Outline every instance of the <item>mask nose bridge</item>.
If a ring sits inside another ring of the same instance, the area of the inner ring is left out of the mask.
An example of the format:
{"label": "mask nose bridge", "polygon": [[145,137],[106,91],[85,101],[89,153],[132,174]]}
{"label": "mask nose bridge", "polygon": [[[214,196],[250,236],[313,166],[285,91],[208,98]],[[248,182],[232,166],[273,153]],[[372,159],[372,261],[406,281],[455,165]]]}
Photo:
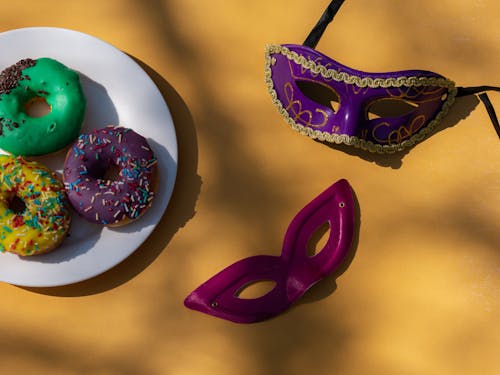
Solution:
{"label": "mask nose bridge", "polygon": [[[338,125],[340,127],[339,134],[349,134],[358,135],[361,126],[365,119],[365,100],[363,100],[361,95],[358,95],[347,92],[339,92],[340,101],[340,105],[337,113],[336,114]],[[351,89],[351,87],[347,86],[347,91]]]}

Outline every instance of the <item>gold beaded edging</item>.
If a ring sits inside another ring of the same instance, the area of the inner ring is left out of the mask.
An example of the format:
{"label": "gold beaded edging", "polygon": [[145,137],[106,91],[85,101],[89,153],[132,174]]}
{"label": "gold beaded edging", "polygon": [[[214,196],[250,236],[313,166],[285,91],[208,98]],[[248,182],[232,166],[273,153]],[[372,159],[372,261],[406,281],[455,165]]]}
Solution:
{"label": "gold beaded edging", "polygon": [[[273,103],[290,126],[299,133],[321,141],[326,141],[332,143],[349,145],[365,150],[382,154],[396,152],[412,146],[426,138],[435,128],[447,114],[456,97],[457,91],[454,82],[445,78],[427,77],[415,77],[381,78],[361,77],[338,71],[334,69],[329,69],[324,66],[296,53],[281,45],[267,45],[265,53],[265,82]],[[357,137],[344,134],[333,134],[310,128],[297,123],[287,112],[278,98],[272,79],[271,65],[273,59],[270,55],[279,53],[298,64],[316,74],[321,74],[324,78],[355,85],[359,87],[384,88],[407,86],[432,86],[447,87],[448,95],[440,111],[432,121],[424,128],[406,140],[398,144],[388,145],[380,145]]]}

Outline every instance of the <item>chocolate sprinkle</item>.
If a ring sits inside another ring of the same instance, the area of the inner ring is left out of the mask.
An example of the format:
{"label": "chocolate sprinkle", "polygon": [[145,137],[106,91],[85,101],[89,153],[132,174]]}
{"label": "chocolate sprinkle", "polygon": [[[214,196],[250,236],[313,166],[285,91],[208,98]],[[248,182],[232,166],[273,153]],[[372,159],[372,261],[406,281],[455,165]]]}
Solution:
{"label": "chocolate sprinkle", "polygon": [[36,63],[36,61],[32,59],[24,59],[19,61],[15,64],[7,68],[0,73],[0,94],[8,94],[13,89],[18,86],[19,82],[24,79],[29,79],[29,77],[25,75],[22,75],[22,71],[27,68],[34,66]]}

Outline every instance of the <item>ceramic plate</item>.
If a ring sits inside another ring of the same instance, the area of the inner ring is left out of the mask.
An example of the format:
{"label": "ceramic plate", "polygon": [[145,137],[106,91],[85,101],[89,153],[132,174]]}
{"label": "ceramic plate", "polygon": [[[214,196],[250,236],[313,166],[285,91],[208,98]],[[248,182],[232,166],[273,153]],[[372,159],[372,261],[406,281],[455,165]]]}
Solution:
{"label": "ceramic plate", "polygon": [[[26,28],[0,33],[0,71],[24,58],[50,57],[63,63],[80,74],[83,89],[87,99],[87,108],[82,133],[114,123],[131,128],[146,137],[154,150],[158,159],[160,182],[157,194],[151,207],[141,219],[124,227],[112,229],[100,227],[86,222],[74,214],[69,236],[58,249],[48,254],[23,258],[9,253],[0,254],[0,281],[23,286],[41,287],[66,285],[87,279],[102,273],[116,265],[136,250],[151,233],[163,215],[173,190],[177,168],[177,146],[175,130],[169,110],[158,89],[149,77],[133,59],[113,46],[94,37],[76,31],[54,28]],[[61,173],[66,151],[54,155],[32,158],[43,163],[52,169]]]}

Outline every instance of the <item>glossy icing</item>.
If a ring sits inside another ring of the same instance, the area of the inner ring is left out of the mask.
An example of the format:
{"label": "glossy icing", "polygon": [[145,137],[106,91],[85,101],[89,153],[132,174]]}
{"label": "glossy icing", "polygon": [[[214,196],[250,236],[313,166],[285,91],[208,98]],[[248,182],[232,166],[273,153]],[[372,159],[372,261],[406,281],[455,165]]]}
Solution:
{"label": "glossy icing", "polygon": [[[103,129],[95,130],[90,133],[81,135],[69,150],[64,167],[64,182],[70,202],[78,213],[87,220],[96,224],[109,225],[117,224],[126,219],[133,220],[141,216],[150,205],[154,197],[153,177],[157,161],[155,156],[146,139],[132,130],[124,127],[110,126]],[[119,175],[115,181],[103,179],[104,174],[113,164],[119,168]]]}
{"label": "glossy icing", "polygon": [[[4,70],[0,75],[0,148],[15,155],[40,155],[54,152],[66,146],[77,137],[80,131],[85,114],[86,102],[80,82],[79,75],[74,71],[55,60],[48,58],[42,58],[35,60],[25,59]],[[37,98],[43,98],[51,108],[50,113],[40,117],[31,117],[24,110],[24,105]]]}
{"label": "glossy icing", "polygon": [[[0,251],[14,252],[20,255],[31,255],[46,252],[62,241],[70,225],[70,218],[68,204],[63,185],[49,169],[38,163],[25,161],[24,159],[0,154]],[[13,196],[19,197],[24,203],[26,208],[21,212],[16,213],[8,207]]]}

